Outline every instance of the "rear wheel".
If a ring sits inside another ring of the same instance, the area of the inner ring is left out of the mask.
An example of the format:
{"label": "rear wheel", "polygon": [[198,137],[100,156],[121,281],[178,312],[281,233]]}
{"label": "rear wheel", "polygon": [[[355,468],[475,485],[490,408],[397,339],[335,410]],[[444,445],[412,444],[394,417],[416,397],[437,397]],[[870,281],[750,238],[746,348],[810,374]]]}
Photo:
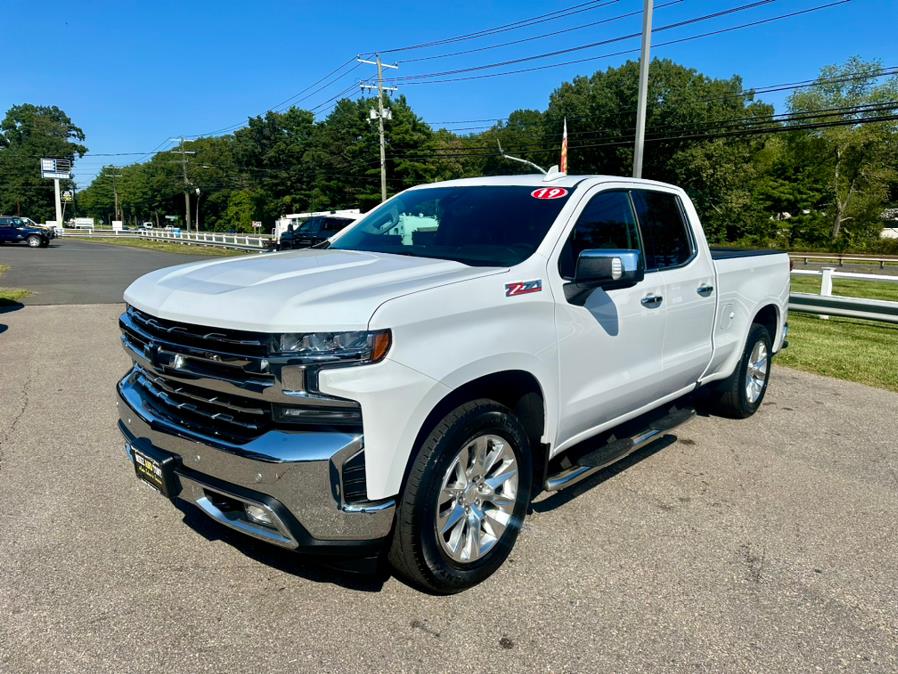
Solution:
{"label": "rear wheel", "polygon": [[42,242],[40,236],[36,235],[29,235],[26,239],[27,245],[32,248],[40,247]]}
{"label": "rear wheel", "polygon": [[495,572],[508,556],[520,530],[529,500],[532,478],[532,469],[529,442],[523,426],[510,410],[492,400],[477,400],[460,406],[445,417],[424,441],[415,459],[399,504],[395,530],[389,557],[396,571],[417,586],[441,594],[455,593],[477,584]]}
{"label": "rear wheel", "polygon": [[772,354],[772,338],[765,326],[758,324],[752,324],[741,359],[732,375],[717,385],[713,403],[714,411],[720,415],[735,418],[746,418],[754,414],[760,406],[766,393],[770,374]]}

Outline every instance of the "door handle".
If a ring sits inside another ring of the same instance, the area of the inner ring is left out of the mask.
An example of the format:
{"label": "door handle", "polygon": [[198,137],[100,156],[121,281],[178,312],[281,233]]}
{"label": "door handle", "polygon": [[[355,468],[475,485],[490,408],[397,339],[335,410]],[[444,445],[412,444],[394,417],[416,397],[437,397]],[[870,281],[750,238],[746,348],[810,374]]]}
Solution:
{"label": "door handle", "polygon": [[663,300],[663,296],[650,294],[643,297],[641,300],[642,305],[651,308],[656,308],[660,306]]}
{"label": "door handle", "polygon": [[697,289],[698,294],[704,297],[710,296],[713,292],[714,288],[713,285],[702,283]]}

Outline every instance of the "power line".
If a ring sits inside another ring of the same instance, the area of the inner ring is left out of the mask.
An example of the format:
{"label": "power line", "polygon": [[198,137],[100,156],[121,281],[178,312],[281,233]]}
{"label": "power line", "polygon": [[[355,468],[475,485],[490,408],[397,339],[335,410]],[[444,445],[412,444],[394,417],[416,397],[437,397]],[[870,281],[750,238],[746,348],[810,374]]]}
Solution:
{"label": "power line", "polygon": [[[505,47],[554,36],[586,28],[613,22],[641,14],[643,10],[635,10],[626,13],[576,26],[538,35],[482,47],[434,55],[402,60],[398,63],[408,63],[432,60],[474,53]],[[658,9],[667,7],[684,2],[684,0],[672,0],[655,7]]]}
{"label": "power line", "polygon": [[520,20],[507,24],[474,32],[412,45],[397,48],[378,50],[382,54],[400,52],[436,46],[475,39],[530,26],[601,8],[617,2],[619,0],[591,0],[567,8],[553,11],[538,16]]}
{"label": "power line", "polygon": [[[828,78],[815,78],[786,83],[781,83],[751,87],[744,87],[738,91],[705,98],[697,99],[697,102],[710,102],[732,98],[746,97],[769,93],[806,88],[819,84],[827,84],[869,79],[898,75],[898,66],[887,66],[871,72],[853,75],[847,75]],[[486,122],[499,122],[508,121],[510,117],[487,118],[460,120],[424,121],[433,127],[443,124],[456,124]],[[493,129],[495,125],[446,129],[450,131],[488,129]],[[568,119],[586,119],[587,117],[577,115],[567,114]]]}
{"label": "power line", "polygon": [[[699,124],[669,128],[684,130],[699,128],[696,133],[680,133],[676,135],[652,135],[646,137],[646,141],[665,141],[747,135],[751,133],[770,133],[866,123],[898,119],[898,115],[854,118],[830,122],[791,124],[790,122],[812,119],[853,115],[871,112],[875,113],[898,109],[898,101],[888,102],[801,112],[761,118],[755,121],[745,118],[748,124],[740,128],[729,128],[736,120],[726,120],[704,124],[704,132]],[[449,158],[454,157],[487,157],[496,155],[495,149],[488,145],[470,146],[470,151],[442,153],[434,150],[426,155],[410,153],[395,156],[404,158],[415,157]],[[569,149],[629,145],[632,141],[632,134],[621,134],[597,139],[595,143],[571,144]],[[535,152],[544,152],[557,151],[557,147],[526,145],[519,148]],[[707,129],[719,129],[715,133]],[[779,122],[779,126],[769,126]]]}
{"label": "power line", "polygon": [[[571,60],[550,64],[494,73],[442,79],[434,79],[423,81],[403,81],[403,84],[412,85],[447,83],[490,78],[538,71],[587,62],[639,52],[637,48],[602,54],[597,56]],[[663,42],[655,43],[655,47],[672,45],[708,37],[765,24],[845,4],[852,0],[835,0],[835,1],[805,9],[738,25]],[[468,70],[483,69],[481,68],[472,68]],[[432,72],[429,76],[436,76]]]}
{"label": "power line", "polygon": [[[323,90],[331,86],[348,75],[359,66],[358,64],[338,76],[334,77],[340,71],[355,61],[356,57],[353,56],[335,68],[319,79],[298,92],[267,109],[263,114],[273,111],[293,101],[298,102],[309,98]],[[187,138],[196,138],[223,134],[240,128],[246,125],[247,121],[242,121],[231,125],[203,133],[186,135]],[[334,79],[314,91],[304,96],[307,91],[332,78]]]}
{"label": "power line", "polygon": [[[477,71],[532,61],[557,56],[640,37],[641,31],[562,49],[491,63],[450,70],[391,78],[395,81],[413,80],[444,76]],[[753,9],[776,2],[778,0],[754,0],[753,2],[657,27],[651,32],[654,34],[717,18],[742,11]]]}

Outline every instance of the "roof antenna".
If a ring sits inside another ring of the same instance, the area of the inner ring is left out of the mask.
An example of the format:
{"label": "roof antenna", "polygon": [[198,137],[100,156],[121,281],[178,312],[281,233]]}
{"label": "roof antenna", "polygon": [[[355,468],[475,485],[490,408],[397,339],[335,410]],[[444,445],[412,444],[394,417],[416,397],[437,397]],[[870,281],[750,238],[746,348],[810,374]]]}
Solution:
{"label": "roof antenna", "polygon": [[506,159],[526,164],[536,169],[544,175],[547,175],[547,171],[542,168],[538,165],[530,161],[505,154],[502,148],[500,140],[497,137],[497,143],[500,156]]}

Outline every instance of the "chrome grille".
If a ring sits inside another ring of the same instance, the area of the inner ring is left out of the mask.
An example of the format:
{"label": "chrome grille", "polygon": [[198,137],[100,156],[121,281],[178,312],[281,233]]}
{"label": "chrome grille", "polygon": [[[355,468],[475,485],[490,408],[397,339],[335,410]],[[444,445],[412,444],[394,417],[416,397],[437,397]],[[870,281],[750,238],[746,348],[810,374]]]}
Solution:
{"label": "chrome grille", "polygon": [[123,344],[135,362],[132,381],[148,405],[160,416],[186,429],[208,437],[216,437],[239,443],[251,440],[273,427],[270,395],[276,382],[266,357],[267,340],[265,335],[182,324],[153,317],[129,307],[120,319]]}
{"label": "chrome grille", "polygon": [[225,401],[220,396],[202,397],[209,394],[201,389],[190,390],[182,385],[172,386],[163,376],[152,376],[147,372],[139,370],[135,374],[135,384],[158,415],[207,436],[221,437],[233,442],[244,442],[258,436],[271,427],[270,405],[260,404],[255,407],[248,406],[248,401]]}
{"label": "chrome grille", "polygon": [[200,349],[207,349],[224,354],[247,357],[264,357],[267,352],[267,341],[264,335],[250,332],[220,329],[180,323],[157,318],[143,313],[130,306],[125,313],[134,323],[146,333],[160,340]]}

